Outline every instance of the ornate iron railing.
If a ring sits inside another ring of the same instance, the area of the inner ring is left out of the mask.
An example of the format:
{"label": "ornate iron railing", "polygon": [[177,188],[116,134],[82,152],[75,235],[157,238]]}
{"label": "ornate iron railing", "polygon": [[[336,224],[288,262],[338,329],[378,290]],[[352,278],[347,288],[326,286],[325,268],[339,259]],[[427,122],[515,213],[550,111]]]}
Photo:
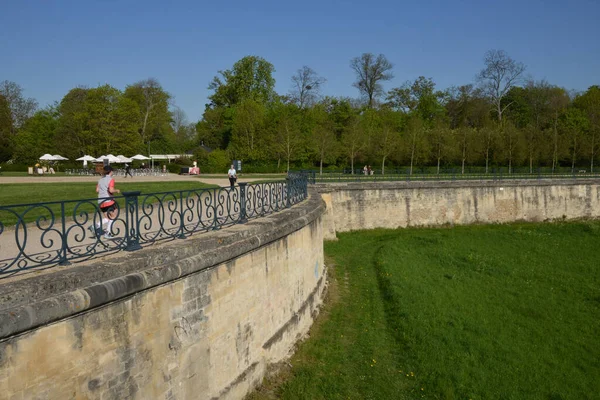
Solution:
{"label": "ornate iron railing", "polygon": [[356,170],[353,175],[351,170],[339,171],[324,171],[321,175],[319,171],[309,170],[301,171],[308,175],[309,183],[331,183],[358,182],[393,181],[426,181],[491,180],[495,181],[520,180],[574,179],[572,180],[585,179],[600,179],[600,172],[589,173],[584,170],[577,170],[574,172],[548,172],[544,170],[538,169],[532,172],[521,170],[514,170],[509,173],[506,169],[500,169],[492,168],[488,173],[482,172],[468,172],[462,173],[460,169],[446,169],[442,170],[438,173],[426,170],[415,170],[411,173],[409,169],[390,169],[385,169],[385,174],[382,174],[380,170],[373,170],[371,174],[365,174],[360,170]]}
{"label": "ornate iron railing", "polygon": [[241,223],[291,207],[307,198],[307,175],[302,173],[290,173],[285,181],[251,184],[241,183],[233,188],[228,187],[143,194],[139,192],[129,192],[117,197],[115,215],[107,237],[95,227],[103,220],[97,198],[82,200],[0,206],[0,279],[20,271],[86,260],[105,253],[137,250],[147,244],[162,240],[184,238],[194,233],[220,229],[226,226]]}

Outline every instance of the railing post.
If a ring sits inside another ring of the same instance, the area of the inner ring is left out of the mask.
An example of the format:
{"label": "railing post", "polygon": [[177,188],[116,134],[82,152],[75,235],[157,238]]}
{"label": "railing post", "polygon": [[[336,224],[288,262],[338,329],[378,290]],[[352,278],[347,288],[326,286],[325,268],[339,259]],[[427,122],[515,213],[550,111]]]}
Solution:
{"label": "railing post", "polygon": [[291,192],[292,194],[291,182],[293,181],[289,176],[287,177],[286,178],[286,208],[290,208],[291,206]]}
{"label": "railing post", "polygon": [[132,191],[130,192],[123,192],[125,199],[125,211],[126,213],[125,217],[126,227],[125,226],[126,251],[134,251],[142,248],[139,241],[139,228],[138,223],[139,219],[138,204],[138,197],[141,193],[141,191]]}
{"label": "railing post", "polygon": [[246,187],[247,183],[239,183],[240,195],[240,214],[239,223],[243,223],[242,224],[247,222],[246,203]]}
{"label": "railing post", "polygon": [[185,239],[185,224],[184,220],[183,199],[183,191],[180,191],[179,194],[180,220],[180,224],[179,235],[176,237],[180,239]]}
{"label": "railing post", "polygon": [[66,223],[65,208],[64,201],[61,201],[61,221],[62,229],[61,236],[62,244],[60,260],[59,265],[71,265],[67,258],[67,246]]}

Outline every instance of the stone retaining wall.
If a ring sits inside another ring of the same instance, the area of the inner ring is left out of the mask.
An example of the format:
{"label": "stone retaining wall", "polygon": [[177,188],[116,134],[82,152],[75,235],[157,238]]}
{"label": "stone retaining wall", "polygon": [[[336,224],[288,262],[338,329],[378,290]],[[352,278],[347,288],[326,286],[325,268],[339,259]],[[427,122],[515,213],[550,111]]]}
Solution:
{"label": "stone retaining wall", "polygon": [[334,184],[321,184],[317,186],[327,207],[324,223],[324,234],[326,239],[334,239],[336,232],[377,228],[394,228],[412,226],[431,226],[449,224],[500,223],[519,221],[543,221],[547,220],[600,217],[600,183],[596,180],[534,181],[533,180],[495,182],[491,181],[392,182]]}
{"label": "stone retaining wall", "polygon": [[284,360],[295,344],[308,330],[322,300],[326,279],[326,270],[323,262],[322,201],[314,191],[307,201],[288,210],[245,224],[144,250],[19,281],[0,284],[0,399],[240,399],[263,378],[267,364]]}

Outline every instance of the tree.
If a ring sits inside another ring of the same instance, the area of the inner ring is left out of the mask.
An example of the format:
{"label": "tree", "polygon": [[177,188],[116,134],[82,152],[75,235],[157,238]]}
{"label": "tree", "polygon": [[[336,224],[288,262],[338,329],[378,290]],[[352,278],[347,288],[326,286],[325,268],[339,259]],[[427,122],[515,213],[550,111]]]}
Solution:
{"label": "tree", "polygon": [[215,76],[207,89],[215,91],[209,98],[211,101],[211,107],[231,107],[248,99],[261,104],[265,104],[272,101],[275,96],[274,85],[275,87],[275,80],[272,75],[275,71],[273,65],[261,57],[253,56],[247,56],[236,62],[231,70],[218,71],[221,77]]}
{"label": "tree", "polygon": [[465,174],[465,164],[467,160],[471,157],[474,138],[477,136],[476,128],[472,128],[467,126],[461,126],[454,131],[455,139],[458,146],[458,151],[460,155],[461,167],[461,174]]}
{"label": "tree", "polygon": [[561,155],[560,136],[559,127],[559,118],[566,109],[570,102],[567,92],[563,88],[553,87],[549,95],[549,103],[552,122],[552,129],[551,127],[552,136],[551,140],[552,146],[552,173],[554,173],[556,168],[558,167],[559,159]]}
{"label": "tree", "polygon": [[559,123],[560,128],[567,139],[569,144],[569,150],[571,158],[571,173],[575,173],[575,165],[581,150],[583,137],[585,132],[589,127],[589,123],[583,111],[576,108],[569,108],[561,117]]}
{"label": "tree", "polygon": [[271,119],[273,120],[274,138],[273,148],[278,156],[278,169],[280,160],[282,156],[286,162],[286,171],[290,171],[290,161],[299,158],[299,153],[304,145],[304,141],[302,136],[300,120],[300,109],[294,104],[286,104],[280,103],[271,110]]}
{"label": "tree", "polygon": [[263,104],[251,99],[246,99],[233,108],[232,129],[232,137],[229,147],[234,156],[238,159],[252,161],[261,160],[265,158],[268,152],[268,141],[265,135],[265,128],[264,130],[266,109]]}
{"label": "tree", "polygon": [[484,60],[485,68],[481,71],[477,77],[483,92],[489,97],[495,108],[499,122],[502,122],[503,113],[512,103],[502,105],[502,99],[506,96],[510,89],[518,83],[525,69],[524,64],[517,62],[511,58],[502,50],[490,50],[485,55]]}
{"label": "tree", "polygon": [[307,66],[304,66],[297,71],[295,75],[291,77],[292,83],[292,88],[290,91],[291,100],[302,109],[310,107],[316,103],[320,96],[320,88],[326,81],[326,79],[319,76],[314,70]]}
{"label": "tree", "polygon": [[575,107],[576,107],[584,112],[589,122],[589,132],[587,144],[588,152],[590,159],[590,172],[594,173],[594,161],[597,154],[599,141],[600,141],[600,86],[591,86],[584,94],[577,96],[574,102]]}
{"label": "tree", "polygon": [[337,143],[335,135],[333,131],[333,124],[323,104],[319,104],[312,108],[310,116],[312,121],[311,134],[312,142],[319,161],[319,166],[320,174],[322,174],[323,168],[323,163],[331,159],[334,159],[337,148]]}
{"label": "tree", "polygon": [[446,94],[440,91],[435,91],[435,84],[431,78],[427,78],[420,76],[412,83],[408,81],[398,88],[391,89],[387,97],[389,104],[394,108],[402,111],[406,113],[415,113],[424,121],[430,123],[437,117],[441,116],[444,112],[441,102]]}
{"label": "tree", "polygon": [[382,53],[376,57],[371,53],[363,53],[360,57],[356,57],[351,60],[350,65],[355,73],[357,78],[353,86],[357,88],[361,94],[367,99],[369,108],[373,108],[375,100],[383,94],[383,89],[381,82],[390,80],[394,77],[392,71],[393,66]]}
{"label": "tree", "polygon": [[58,124],[58,111],[55,106],[51,106],[44,109],[37,111],[32,117],[27,120],[14,140],[15,145],[14,150],[14,158],[19,162],[33,164],[38,160],[39,156],[45,153],[50,153],[54,154],[58,153],[58,146],[63,140],[56,137],[56,132]]}
{"label": "tree", "polygon": [[352,116],[351,120],[346,127],[345,127],[341,137],[341,148],[350,161],[351,167],[351,174],[354,174],[354,163],[357,157],[364,149],[366,145],[366,134],[365,119],[358,116]]}
{"label": "tree", "polygon": [[508,171],[510,175],[513,171],[513,165],[520,155],[521,145],[521,139],[519,130],[510,122],[506,122],[502,124],[499,124],[498,128],[499,150],[496,155],[498,157],[498,161],[507,161]]}
{"label": "tree", "polygon": [[233,110],[222,107],[213,108],[207,107],[201,120],[196,124],[197,142],[214,149],[218,148],[222,149],[226,149],[230,143],[231,137],[231,123],[233,112]]}
{"label": "tree", "polygon": [[172,96],[165,91],[157,80],[153,78],[140,81],[126,87],[124,97],[131,100],[137,104],[138,108],[138,132],[142,143],[148,145],[148,151],[150,151],[150,142],[155,140],[159,141],[164,140],[166,136],[170,133],[171,114],[169,111],[169,102]]}
{"label": "tree", "polygon": [[8,103],[11,113],[12,126],[11,133],[13,136],[19,128],[24,124],[26,120],[32,116],[37,107],[37,102],[32,98],[23,98],[23,89],[17,84],[7,80],[0,83],[0,93]]}
{"label": "tree", "polygon": [[454,147],[452,132],[446,123],[440,118],[435,121],[435,122],[433,127],[429,130],[429,141],[431,145],[433,159],[435,159],[437,164],[437,174],[440,174],[441,160],[448,160]]}
{"label": "tree", "polygon": [[422,119],[415,115],[408,118],[408,120],[405,139],[407,143],[406,148],[408,150],[410,161],[410,168],[409,173],[411,176],[413,172],[413,168],[417,163],[420,157],[425,159],[425,155],[428,153],[427,144],[427,137],[428,129],[424,124]]}
{"label": "tree", "polygon": [[0,93],[0,162],[4,162],[10,159],[12,155],[12,133],[13,131],[12,116],[9,103],[4,96]]}

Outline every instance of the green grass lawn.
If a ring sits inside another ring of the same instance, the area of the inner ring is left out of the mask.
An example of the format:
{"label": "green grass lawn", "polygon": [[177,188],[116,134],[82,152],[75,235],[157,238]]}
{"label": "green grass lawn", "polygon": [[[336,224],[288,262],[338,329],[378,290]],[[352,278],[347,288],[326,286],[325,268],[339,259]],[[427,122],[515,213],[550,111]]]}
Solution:
{"label": "green grass lawn", "polygon": [[427,229],[378,230],[341,234],[339,242],[326,242],[326,254],[335,264],[331,297],[323,315],[291,361],[293,368],[280,377],[268,382],[249,398],[323,399],[599,399],[600,393],[600,222],[498,225]]}

